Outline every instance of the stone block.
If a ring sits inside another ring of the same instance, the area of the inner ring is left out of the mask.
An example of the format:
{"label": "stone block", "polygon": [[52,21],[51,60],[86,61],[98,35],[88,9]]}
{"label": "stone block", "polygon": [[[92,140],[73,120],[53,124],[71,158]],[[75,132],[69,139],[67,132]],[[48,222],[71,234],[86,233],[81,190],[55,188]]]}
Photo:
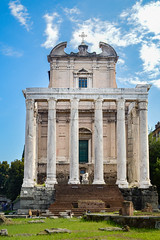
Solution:
{"label": "stone block", "polygon": [[87,210],[88,209],[94,209],[101,208],[99,209],[104,208],[105,208],[105,202],[104,202],[101,200],[79,200],[78,203],[78,208],[82,208]]}
{"label": "stone block", "polygon": [[156,221],[155,227],[156,229],[160,229],[160,221]]}
{"label": "stone block", "polygon": [[52,228],[50,229],[45,229],[45,230],[48,234],[59,233],[71,233],[71,231],[67,229],[56,228]]}
{"label": "stone block", "polygon": [[125,216],[133,216],[133,209],[134,211],[133,207],[133,203],[130,201],[124,201],[122,207],[122,209],[120,211],[120,215]]}
{"label": "stone block", "polygon": [[3,236],[8,236],[8,230],[6,229],[1,229],[0,231],[0,235]]}

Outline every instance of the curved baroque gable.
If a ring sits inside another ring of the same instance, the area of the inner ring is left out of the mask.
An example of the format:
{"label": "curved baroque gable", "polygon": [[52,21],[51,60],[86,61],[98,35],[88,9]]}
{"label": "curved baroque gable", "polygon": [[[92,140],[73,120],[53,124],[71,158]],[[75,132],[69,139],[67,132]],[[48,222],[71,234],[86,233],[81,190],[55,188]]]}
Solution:
{"label": "curved baroque gable", "polygon": [[111,56],[116,58],[118,61],[118,57],[116,52],[113,47],[112,48],[109,44],[102,42],[101,43],[100,41],[99,46],[102,50],[102,53],[100,53],[100,56],[106,56],[111,57]]}
{"label": "curved baroque gable", "polygon": [[63,42],[61,43],[60,43],[53,48],[50,53],[50,56],[56,56],[54,55],[62,56],[66,56],[67,55],[64,51],[65,47],[66,49],[67,43],[68,42]]}

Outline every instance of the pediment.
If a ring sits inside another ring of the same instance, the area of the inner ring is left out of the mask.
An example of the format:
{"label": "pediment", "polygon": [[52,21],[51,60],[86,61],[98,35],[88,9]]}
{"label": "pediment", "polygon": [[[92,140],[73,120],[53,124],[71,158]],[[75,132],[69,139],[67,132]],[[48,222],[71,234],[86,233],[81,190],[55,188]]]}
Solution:
{"label": "pediment", "polygon": [[77,72],[81,73],[88,73],[88,71],[86,69],[83,68]]}

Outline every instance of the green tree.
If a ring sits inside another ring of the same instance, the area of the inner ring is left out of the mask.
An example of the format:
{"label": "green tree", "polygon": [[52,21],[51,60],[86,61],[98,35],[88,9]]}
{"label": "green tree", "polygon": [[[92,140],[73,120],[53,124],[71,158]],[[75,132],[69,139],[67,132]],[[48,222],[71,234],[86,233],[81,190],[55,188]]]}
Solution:
{"label": "green tree", "polygon": [[7,162],[8,161],[4,161],[1,163],[0,161],[0,192],[1,194],[5,194],[6,190],[6,182],[8,177],[9,165]]}
{"label": "green tree", "polygon": [[157,138],[153,137],[152,133],[150,134],[149,135],[149,152],[150,168],[150,176],[152,184],[157,186],[157,189],[159,197],[159,203],[160,201],[160,138],[156,139]]}
{"label": "green tree", "polygon": [[23,160],[16,160],[13,162],[11,162],[11,165],[8,172],[8,178],[6,184],[7,189],[6,194],[8,198],[12,200],[12,201],[16,199],[16,197],[20,194],[21,186],[23,181],[24,169],[24,164]]}

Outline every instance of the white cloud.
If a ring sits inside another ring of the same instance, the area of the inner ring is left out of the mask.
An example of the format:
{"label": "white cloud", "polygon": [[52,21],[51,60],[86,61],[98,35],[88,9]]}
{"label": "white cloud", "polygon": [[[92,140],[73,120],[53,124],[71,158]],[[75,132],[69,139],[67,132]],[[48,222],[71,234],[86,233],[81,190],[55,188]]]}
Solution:
{"label": "white cloud", "polygon": [[[60,17],[59,16],[55,11],[53,14],[49,15],[50,14],[45,14],[43,17],[45,18],[46,24],[45,34],[47,37],[46,41],[40,46],[42,46],[46,48],[49,48],[54,47],[54,46],[57,42],[59,38],[59,28],[61,21]],[[55,19],[57,18],[58,20]]]}
{"label": "white cloud", "polygon": [[141,27],[141,29],[148,31],[146,32],[151,32],[155,34],[159,34],[160,32],[160,25],[158,19],[159,21],[160,13],[160,1],[153,1],[147,4],[143,5],[142,6],[142,1],[138,1],[140,2],[136,2],[136,3],[132,8],[127,10],[121,13],[123,14],[119,15],[123,18],[127,18],[127,20],[130,24],[135,25]]}
{"label": "white cloud", "polygon": [[127,85],[128,84],[136,85],[139,84],[146,84],[149,82],[141,80],[137,77],[133,77],[123,78],[118,77],[120,78],[117,78],[118,81],[122,83]]}
{"label": "white cloud", "polygon": [[148,72],[153,71],[153,72],[158,70],[157,69],[157,68],[160,64],[160,48],[158,48],[156,44],[153,43],[149,44],[146,43],[142,44],[142,46],[140,50],[140,58],[142,59],[143,63],[144,71]]}
{"label": "white cloud", "polygon": [[158,80],[152,80],[151,83],[158,88],[160,88],[160,79],[156,79]]}
{"label": "white cloud", "polygon": [[20,23],[20,24],[24,26],[27,30],[28,32],[30,29],[30,25],[32,24],[29,24],[29,20],[30,20],[29,14],[27,8],[20,3],[20,0],[15,0],[17,1],[10,1],[9,4],[9,8],[11,9],[11,13]]}
{"label": "white cloud", "polygon": [[87,40],[86,38],[87,43],[89,43],[91,47],[91,51],[93,51],[100,52],[99,47],[98,45],[100,41],[103,41],[114,46],[126,47],[132,44],[136,44],[140,42],[141,40],[141,36],[139,37],[137,36],[136,31],[132,30],[128,33],[124,31],[114,23],[112,23],[107,21],[103,21],[98,18],[92,18],[94,19],[89,19],[83,22],[84,23],[78,22],[73,33],[71,44],[75,49],[79,43],[80,44],[81,40],[79,36],[83,31],[87,36]]}
{"label": "white cloud", "polygon": [[125,63],[125,61],[121,58],[119,59],[118,60],[117,64],[122,65],[126,64]]}
{"label": "white cloud", "polygon": [[69,9],[70,8],[65,8],[63,9],[66,15],[69,19],[71,22],[77,22],[80,20],[76,19],[77,15],[81,14],[80,13],[80,10],[76,7],[73,8]]}
{"label": "white cloud", "polygon": [[0,43],[0,51],[2,55],[13,57],[20,57],[24,54],[21,52],[17,51],[13,49],[13,47],[5,45],[6,44]]}
{"label": "white cloud", "polygon": [[69,15],[74,14],[78,14],[76,15],[80,14],[80,10],[76,7],[70,9],[69,8],[65,8],[63,9],[66,14]]}

